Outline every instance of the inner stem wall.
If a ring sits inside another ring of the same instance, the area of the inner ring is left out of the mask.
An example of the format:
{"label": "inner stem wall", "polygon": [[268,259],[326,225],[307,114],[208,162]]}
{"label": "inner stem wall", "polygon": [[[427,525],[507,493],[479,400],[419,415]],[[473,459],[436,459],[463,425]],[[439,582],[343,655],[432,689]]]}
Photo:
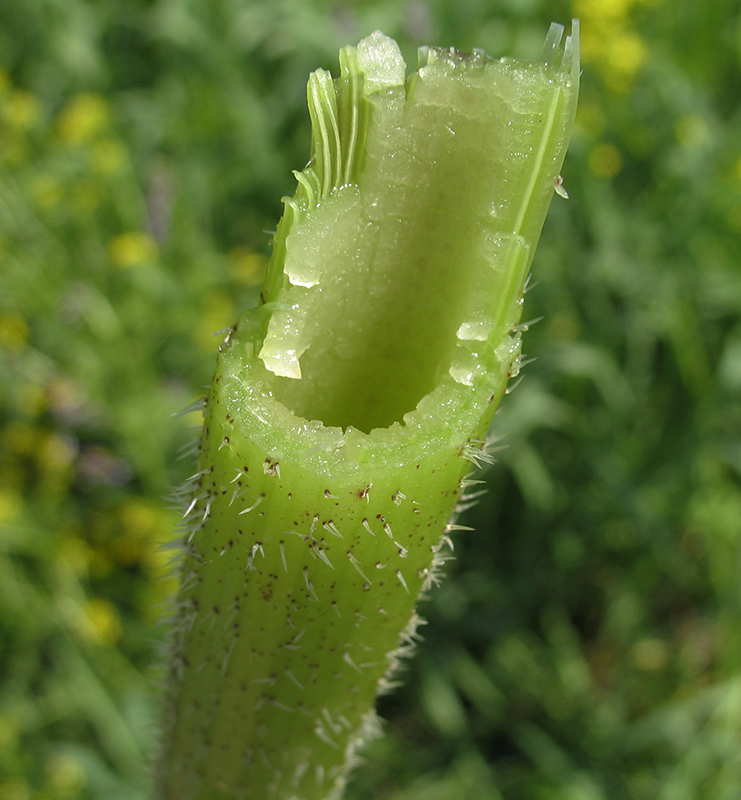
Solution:
{"label": "inner stem wall", "polygon": [[[485,241],[501,227],[492,210],[497,184],[490,156],[480,156],[481,113],[491,118],[492,110],[473,108],[474,86],[455,78],[450,89],[462,97],[435,103],[427,99],[424,76],[417,79],[400,126],[386,132],[372,131],[394,158],[369,159],[356,187],[343,187],[311,211],[305,238],[299,228],[286,239],[286,273],[301,280],[307,259],[320,262],[318,283],[306,288],[293,285],[284,290],[285,302],[298,295],[304,312],[299,339],[301,378],[276,377],[273,388],[276,397],[298,415],[345,428],[352,426],[365,432],[401,421],[446,374],[453,358],[460,326],[471,316],[476,292],[490,294],[496,278]],[[382,113],[376,127],[384,124]]]}

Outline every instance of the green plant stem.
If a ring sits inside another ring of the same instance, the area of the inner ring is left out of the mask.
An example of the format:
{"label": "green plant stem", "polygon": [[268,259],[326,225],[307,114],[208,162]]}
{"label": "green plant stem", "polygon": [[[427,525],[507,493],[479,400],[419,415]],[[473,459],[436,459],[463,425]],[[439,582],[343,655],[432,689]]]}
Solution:
{"label": "green plant stem", "polygon": [[396,44],[378,32],[340,53],[340,78],[318,70],[308,81],[314,152],[279,225],[259,307],[243,315],[223,344],[207,404],[198,470],[181,493],[186,506],[181,588],[174,618],[156,796],[170,800],[266,798],[313,800],[338,796],[359,746],[376,728],[373,704],[378,692],[388,689],[395,664],[414,646],[417,598],[438,579],[472,469],[488,456],[482,448],[495,408],[519,363],[523,287],[562,162],[574,112],[578,78],[576,39],[553,27],[542,62],[530,64],[432,48],[421,50],[419,70],[409,77]]}

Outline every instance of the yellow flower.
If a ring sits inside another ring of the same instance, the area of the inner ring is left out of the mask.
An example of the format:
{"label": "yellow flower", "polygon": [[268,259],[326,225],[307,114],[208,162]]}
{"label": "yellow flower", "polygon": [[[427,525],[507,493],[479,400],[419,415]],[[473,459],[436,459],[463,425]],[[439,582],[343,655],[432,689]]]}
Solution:
{"label": "yellow flower", "polygon": [[40,483],[44,491],[54,495],[64,492],[73,480],[75,476],[75,461],[77,454],[77,443],[72,437],[54,432],[50,432],[40,436],[36,443],[35,452],[38,468]]}
{"label": "yellow flower", "polygon": [[574,4],[574,12],[582,21],[582,54],[585,64],[591,65],[601,72],[607,85],[617,92],[627,91],[647,59],[647,49],[642,38],[633,28],[631,17],[634,7],[642,0],[577,0]]}
{"label": "yellow flower", "polygon": [[20,516],[23,506],[21,495],[13,490],[2,488],[0,491],[0,523],[7,524],[11,524]]}
{"label": "yellow flower", "polygon": [[126,536],[132,537],[151,536],[157,531],[159,523],[159,513],[156,505],[141,498],[133,497],[127,500],[121,511],[120,516]]}
{"label": "yellow flower", "polygon": [[112,238],[108,243],[107,249],[109,257],[114,265],[123,268],[131,267],[156,260],[158,253],[157,243],[148,234],[141,232],[129,232],[120,234]]}
{"label": "yellow flower", "polygon": [[68,565],[77,576],[84,576],[88,574],[90,564],[95,554],[89,544],[79,537],[74,534],[65,535],[60,544],[59,552],[61,557]]}
{"label": "yellow flower", "polygon": [[67,436],[56,433],[49,433],[38,445],[38,459],[40,464],[45,471],[55,474],[64,474],[69,470],[74,461],[77,454],[76,442]]}
{"label": "yellow flower", "polygon": [[167,576],[171,571],[172,551],[163,547],[167,543],[171,542],[174,537],[173,532],[179,520],[177,513],[167,509],[161,509],[158,520],[158,528],[147,541],[147,545],[143,555],[144,564],[150,577],[157,579]]}
{"label": "yellow flower", "polygon": [[84,768],[75,756],[67,753],[55,753],[48,760],[46,764],[47,780],[48,787],[53,797],[62,796],[76,796],[85,785],[87,781],[87,776]]}
{"label": "yellow flower", "polygon": [[604,70],[608,84],[617,91],[624,91],[628,89],[646,60],[647,50],[642,38],[636,32],[625,30],[612,37],[606,50]]}
{"label": "yellow flower", "polygon": [[172,612],[172,602],[177,593],[179,582],[175,575],[169,575],[168,577],[152,579],[138,596],[137,611],[140,619],[150,624],[162,624]]}
{"label": "yellow flower", "polygon": [[57,134],[64,143],[72,145],[89,141],[95,138],[107,127],[110,116],[110,109],[107,100],[101,95],[93,93],[82,93],[72,98],[61,111],[57,119]]}
{"label": "yellow flower", "polygon": [[262,280],[267,259],[262,255],[255,252],[246,247],[238,246],[230,251],[227,256],[227,263],[230,276],[233,280],[251,285],[259,284]]}
{"label": "yellow flower", "polygon": [[93,643],[103,645],[111,645],[116,643],[122,635],[122,628],[119,615],[115,607],[109,601],[99,598],[93,598],[87,602],[83,608],[80,623],[81,631],[85,637]]}
{"label": "yellow flower", "polygon": [[204,309],[193,335],[194,342],[200,349],[206,352],[215,352],[223,338],[213,334],[225,329],[233,323],[235,314],[234,304],[229,294],[223,291],[214,291],[206,297]]}

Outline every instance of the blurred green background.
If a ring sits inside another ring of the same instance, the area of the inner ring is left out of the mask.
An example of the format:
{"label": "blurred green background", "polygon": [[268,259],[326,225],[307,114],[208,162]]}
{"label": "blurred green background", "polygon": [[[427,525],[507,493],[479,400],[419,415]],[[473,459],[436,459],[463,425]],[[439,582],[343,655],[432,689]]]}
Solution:
{"label": "blurred green background", "polygon": [[371,745],[347,796],[355,800],[739,800],[741,787],[741,9],[738,1],[640,0],[455,0],[2,0],[0,21],[0,800],[144,800],[147,753],[153,738],[153,692],[161,603],[173,586],[158,546],[172,535],[176,519],[163,498],[193,467],[179,452],[192,436],[195,414],[173,419],[209,382],[221,330],[254,301],[283,195],[293,193],[291,170],[305,165],[309,140],[304,95],[309,70],[335,67],[338,48],[380,28],[399,41],[410,65],[420,44],[438,44],[536,58],[550,20],[582,19],[584,76],[577,126],[563,174],[570,200],[555,199],[536,258],[524,318],[544,317],[526,336],[526,350],[535,360],[495,421],[508,446],[489,475],[489,492],[468,515],[476,533],[459,533],[449,579],[422,608],[429,624],[404,688],[381,702],[387,736]]}

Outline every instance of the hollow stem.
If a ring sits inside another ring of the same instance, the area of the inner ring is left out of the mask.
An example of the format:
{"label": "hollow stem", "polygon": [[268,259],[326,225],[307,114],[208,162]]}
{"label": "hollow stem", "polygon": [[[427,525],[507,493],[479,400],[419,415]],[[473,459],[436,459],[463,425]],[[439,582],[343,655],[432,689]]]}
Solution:
{"label": "hollow stem", "polygon": [[508,378],[519,370],[521,297],[536,243],[558,177],[574,112],[578,74],[576,42],[556,26],[548,37],[545,61],[530,64],[432,48],[421,50],[419,70],[408,78],[397,44],[378,32],[341,53],[339,80],[321,71],[310,77],[308,93],[314,150],[277,230],[259,307],[243,315],[223,344],[206,408],[198,467],[183,491],[182,583],[173,620],[157,791],[162,800],[252,799],[315,800],[338,797],[360,744],[375,730],[374,698],[388,688],[396,663],[414,646],[417,597],[439,580],[458,508],[466,501],[467,473],[488,457],[481,447]]}

